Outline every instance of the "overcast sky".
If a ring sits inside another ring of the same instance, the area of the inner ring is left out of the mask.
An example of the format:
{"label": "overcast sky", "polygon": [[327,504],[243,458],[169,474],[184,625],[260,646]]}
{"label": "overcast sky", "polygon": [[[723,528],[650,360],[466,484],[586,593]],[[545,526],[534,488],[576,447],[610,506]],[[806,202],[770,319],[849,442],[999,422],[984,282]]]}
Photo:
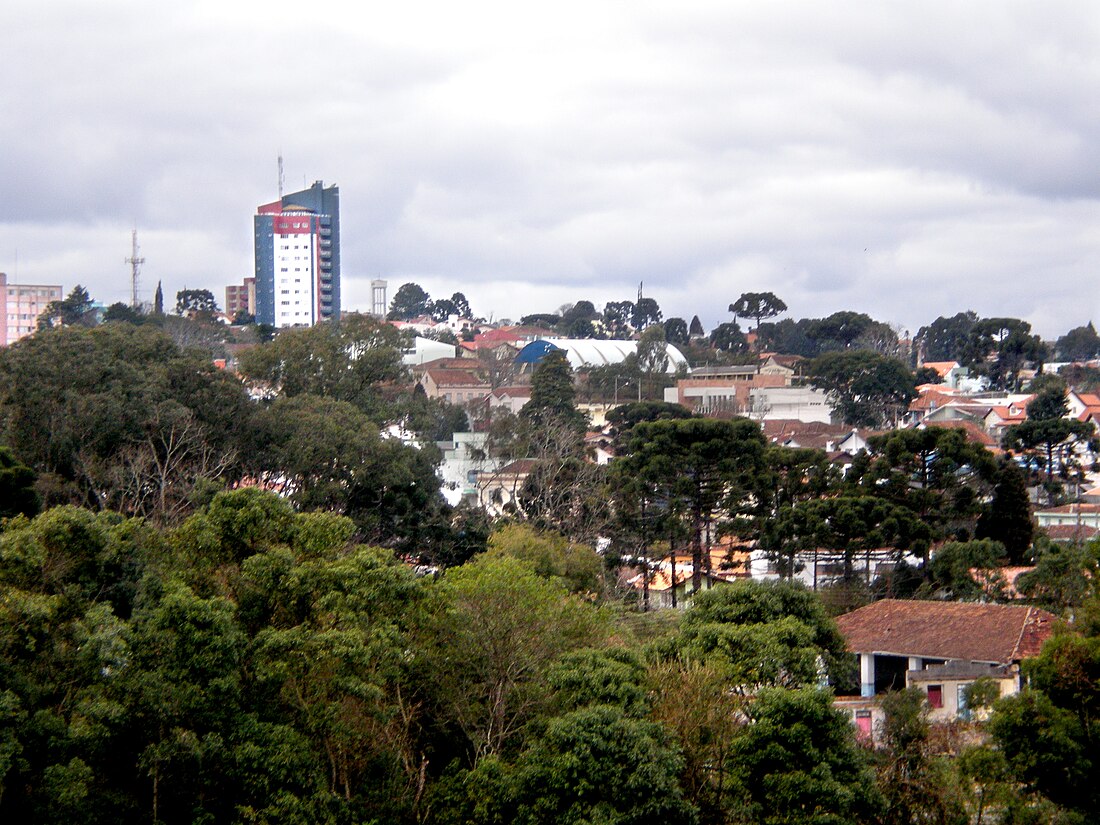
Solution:
{"label": "overcast sky", "polygon": [[597,304],[636,297],[639,281],[669,317],[699,315],[707,328],[729,319],[726,306],[744,291],[774,291],[797,319],[852,308],[909,330],[964,309],[1025,318],[1047,337],[1100,317],[1100,4],[1093,2],[666,2],[306,2],[40,0],[0,4],[0,267],[23,283],[85,284],[104,303],[129,299],[130,229],[140,234],[145,299],[162,280],[168,300],[181,288],[210,288],[222,302],[225,285],[251,275],[254,208],[277,197],[277,155],[283,153],[287,192],[318,179],[341,186],[344,309],[368,309],[371,278],[418,282],[436,298],[463,290],[477,314],[514,318],[585,298]]}

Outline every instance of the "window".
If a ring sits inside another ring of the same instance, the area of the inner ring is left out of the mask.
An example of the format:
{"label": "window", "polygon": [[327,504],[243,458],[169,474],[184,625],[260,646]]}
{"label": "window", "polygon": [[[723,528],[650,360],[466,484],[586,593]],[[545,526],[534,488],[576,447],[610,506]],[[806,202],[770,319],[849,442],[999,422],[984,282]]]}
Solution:
{"label": "window", "polygon": [[927,691],[928,701],[932,708],[943,708],[943,692],[942,685],[928,685]]}
{"label": "window", "polygon": [[958,685],[957,690],[957,698],[958,718],[968,722],[971,718],[971,712],[966,703],[966,691],[969,685]]}
{"label": "window", "polygon": [[857,731],[857,739],[860,741],[870,741],[872,737],[872,715],[870,710],[857,710],[855,713],[855,720]]}

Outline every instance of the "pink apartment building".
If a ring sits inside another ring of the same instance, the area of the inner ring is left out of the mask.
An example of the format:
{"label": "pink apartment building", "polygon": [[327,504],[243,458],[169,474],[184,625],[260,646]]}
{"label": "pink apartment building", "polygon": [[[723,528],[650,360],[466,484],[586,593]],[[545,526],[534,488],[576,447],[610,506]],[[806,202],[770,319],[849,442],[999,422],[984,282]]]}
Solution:
{"label": "pink apartment building", "polygon": [[50,302],[62,300],[62,286],[55,285],[9,284],[7,274],[0,272],[0,295],[5,303],[0,314],[0,345],[6,346],[34,332],[37,327],[37,319]]}

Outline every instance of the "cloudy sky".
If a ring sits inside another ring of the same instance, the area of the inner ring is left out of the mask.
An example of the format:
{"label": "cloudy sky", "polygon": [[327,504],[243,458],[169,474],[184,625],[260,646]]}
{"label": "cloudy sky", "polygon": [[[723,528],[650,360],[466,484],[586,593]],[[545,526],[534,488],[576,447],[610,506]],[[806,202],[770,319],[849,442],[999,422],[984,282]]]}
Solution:
{"label": "cloudy sky", "polygon": [[743,291],[773,290],[798,318],[854,308],[913,331],[938,316],[965,310],[1027,318],[1048,337],[1100,316],[1100,4],[1093,2],[693,2],[361,2],[41,0],[0,5],[0,269],[26,283],[84,284],[103,302],[129,299],[130,229],[139,231],[146,299],[160,279],[168,296],[183,288],[210,288],[218,297],[252,271],[252,213],[277,195],[277,155],[283,154],[287,192],[319,179],[341,186],[344,308],[367,308],[371,278],[418,282],[437,298],[461,289],[479,314],[512,318],[586,298],[596,304],[635,297],[640,281],[668,316],[699,314],[707,328],[730,318],[725,307]]}

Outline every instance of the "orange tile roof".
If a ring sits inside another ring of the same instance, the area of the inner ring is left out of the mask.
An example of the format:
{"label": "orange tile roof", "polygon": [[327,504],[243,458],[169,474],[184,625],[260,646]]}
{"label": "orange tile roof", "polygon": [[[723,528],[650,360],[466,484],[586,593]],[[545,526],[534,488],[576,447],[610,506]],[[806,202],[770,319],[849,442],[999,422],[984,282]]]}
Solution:
{"label": "orange tile roof", "polygon": [[1038,654],[1043,642],[1052,635],[1057,616],[1034,607],[952,602],[887,600],[876,602],[839,617],[836,622],[851,651],[1000,663],[1014,662]]}
{"label": "orange tile roof", "polygon": [[924,368],[929,368],[935,370],[941,377],[945,377],[951,369],[956,368],[960,365],[955,361],[944,361],[942,362],[925,362],[920,365]]}

